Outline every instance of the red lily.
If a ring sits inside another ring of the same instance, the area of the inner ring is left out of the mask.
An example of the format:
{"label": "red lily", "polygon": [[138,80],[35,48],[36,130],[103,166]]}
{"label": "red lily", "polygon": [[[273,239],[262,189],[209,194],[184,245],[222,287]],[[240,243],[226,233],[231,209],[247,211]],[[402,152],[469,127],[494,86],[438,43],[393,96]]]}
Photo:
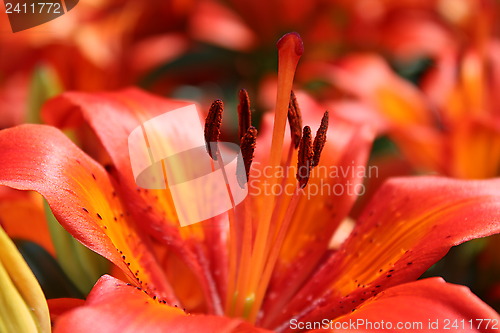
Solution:
{"label": "red lily", "polygon": [[[56,330],[84,330],[94,326],[98,317],[104,331],[132,330],[149,324],[158,330],[183,331],[203,327],[208,332],[220,331],[220,324],[230,332],[238,329],[253,331],[239,321],[212,315],[223,315],[246,318],[258,326],[284,331],[290,328],[290,319],[306,322],[336,319],[341,320],[354,309],[373,314],[373,308],[383,309],[394,302],[417,299],[425,306],[432,304],[436,318],[445,318],[452,313],[459,319],[487,318],[497,320],[499,316],[467,291],[432,280],[410,283],[447,252],[450,247],[467,240],[500,232],[498,180],[469,182],[431,177],[396,179],[386,183],[363,212],[353,232],[338,251],[328,250],[328,241],[356,198],[345,191],[334,196],[323,193],[313,195],[311,200],[299,194],[249,196],[238,210],[188,227],[178,228],[175,212],[166,190],[145,190],[136,188],[128,157],[127,138],[131,131],[148,119],[187,104],[182,102],[161,99],[133,89],[120,92],[95,94],[69,93],[48,102],[44,114],[49,123],[62,127],[88,123],[113,161],[104,167],[84,153],[52,126],[25,125],[0,132],[0,183],[14,188],[35,190],[44,195],[61,224],[85,245],[109,259],[125,272],[131,286],[106,277],[98,283],[84,306],[59,317]],[[259,140],[257,147],[271,146],[271,155],[259,153],[255,162],[262,161],[259,167],[296,164],[297,151],[290,147],[290,161],[282,146],[294,69],[298,57],[297,39],[292,34],[281,45],[277,106],[271,144]],[[340,121],[330,127],[319,165],[343,167],[360,166],[366,161],[372,133],[363,128]],[[331,186],[361,183],[362,175],[350,173],[330,178],[313,172],[308,180],[309,188],[324,181]],[[208,313],[212,316],[185,316],[173,306],[182,307],[187,304],[187,311]],[[417,306],[418,311],[399,311],[399,319],[420,318],[412,314],[426,314]],[[269,182],[296,185],[295,179],[270,176]],[[304,129],[301,147],[305,146],[308,131]],[[123,316],[117,309],[131,312],[132,316]],[[493,331],[475,327],[473,331]],[[243,244],[238,252],[239,238]]]}
{"label": "red lily", "polygon": [[[331,71],[331,76],[339,86],[362,100],[372,107],[360,111],[373,117],[378,117],[379,131],[386,131],[416,168],[420,168],[459,178],[482,178],[495,177],[500,167],[500,129],[496,110],[498,102],[493,93],[498,85],[497,73],[499,48],[496,41],[492,41],[483,55],[478,49],[471,49],[460,57],[453,52],[449,52],[440,59],[440,65],[428,75],[421,90],[397,76],[380,57],[373,55],[353,55],[342,60],[336,68]],[[491,80],[487,79],[486,66],[492,67]],[[364,84],[358,84],[360,77]]]}
{"label": "red lily", "polygon": [[365,50],[372,49],[382,49],[401,61],[411,60],[424,56],[435,56],[450,48],[458,45],[466,41],[483,39],[493,27],[493,17],[498,14],[499,7],[497,1],[485,0],[425,0],[421,1],[407,0],[400,1],[390,0],[365,1],[357,2],[342,0],[334,0],[330,2],[336,3],[339,12],[343,12],[346,17],[346,22],[342,29],[342,35],[346,39],[348,47]]}

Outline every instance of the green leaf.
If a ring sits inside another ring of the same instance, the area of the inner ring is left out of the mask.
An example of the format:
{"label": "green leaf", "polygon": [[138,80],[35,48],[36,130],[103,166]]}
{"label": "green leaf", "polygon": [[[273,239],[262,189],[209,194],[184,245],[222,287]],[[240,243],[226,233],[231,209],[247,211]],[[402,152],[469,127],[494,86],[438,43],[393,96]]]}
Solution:
{"label": "green leaf", "polygon": [[63,88],[57,75],[51,67],[43,66],[39,66],[34,70],[30,85],[27,116],[26,123],[41,123],[40,114],[42,105],[49,99],[55,96],[63,91]]}

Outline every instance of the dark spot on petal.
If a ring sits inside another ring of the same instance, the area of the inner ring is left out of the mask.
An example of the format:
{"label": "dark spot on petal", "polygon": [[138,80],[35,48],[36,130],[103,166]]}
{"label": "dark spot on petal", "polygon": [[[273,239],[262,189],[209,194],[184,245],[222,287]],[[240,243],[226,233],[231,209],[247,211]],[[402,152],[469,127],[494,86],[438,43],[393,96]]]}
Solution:
{"label": "dark spot on petal", "polygon": [[89,211],[85,208],[84,207],[81,209],[87,213],[89,213]]}
{"label": "dark spot on petal", "polygon": [[99,219],[102,220],[102,218],[100,214],[98,213],[96,214]]}

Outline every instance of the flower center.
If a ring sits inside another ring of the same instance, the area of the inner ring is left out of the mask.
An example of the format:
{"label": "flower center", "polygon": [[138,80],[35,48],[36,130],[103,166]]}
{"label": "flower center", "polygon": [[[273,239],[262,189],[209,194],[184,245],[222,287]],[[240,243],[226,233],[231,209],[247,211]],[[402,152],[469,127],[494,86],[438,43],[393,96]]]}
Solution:
{"label": "flower center", "polygon": [[[288,33],[277,43],[279,54],[278,84],[273,132],[269,158],[268,170],[289,169],[293,159],[297,159],[297,169],[294,194],[282,190],[279,196],[267,193],[258,197],[250,195],[237,207],[233,207],[228,213],[229,227],[229,263],[225,309],[226,315],[245,318],[252,322],[256,321],[284,241],[298,203],[302,189],[307,185],[312,167],[318,165],[321,152],[325,143],[328,124],[328,111],[324,114],[320,127],[313,142],[310,126],[305,126],[303,130],[300,109],[292,89],[293,80],[297,64],[303,51],[302,41],[297,33]],[[244,177],[239,176],[238,182],[243,188],[248,178],[256,144],[257,130],[251,124],[250,101],[247,92],[243,89],[239,94],[240,102],[238,108],[240,147],[243,159]],[[217,147],[209,143],[218,141],[223,109],[222,102],[218,100],[212,104],[205,125],[205,137],[208,152],[215,162],[219,161]],[[266,179],[268,188],[279,186],[283,187],[294,179],[274,171],[271,178]],[[287,118],[290,126],[291,140],[286,161],[282,160],[285,130]]]}

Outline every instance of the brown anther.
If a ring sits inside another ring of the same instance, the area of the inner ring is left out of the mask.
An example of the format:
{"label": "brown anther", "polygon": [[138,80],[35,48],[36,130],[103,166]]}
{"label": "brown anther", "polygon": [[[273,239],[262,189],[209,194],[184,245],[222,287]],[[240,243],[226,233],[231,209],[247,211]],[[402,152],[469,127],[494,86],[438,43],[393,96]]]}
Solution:
{"label": "brown anther", "polygon": [[243,164],[242,166],[241,159],[238,159],[237,166],[237,181],[241,188],[243,188],[247,182],[249,177],[250,168],[253,160],[255,147],[256,145],[257,129],[251,125],[241,139],[240,148],[242,154]]}
{"label": "brown anther", "polygon": [[288,111],[288,120],[290,128],[292,144],[293,144],[295,149],[299,148],[301,138],[302,130],[302,121],[300,108],[296,99],[296,96],[292,90],[291,93]]}
{"label": "brown anther", "polygon": [[329,112],[325,111],[324,115],[323,115],[319,129],[317,131],[313,144],[313,152],[312,167],[314,167],[318,165],[319,164],[320,156],[326,142],[326,136],[328,128],[329,116]]}
{"label": "brown anther", "polygon": [[309,126],[305,126],[303,130],[302,137],[299,147],[298,156],[298,160],[296,178],[299,183],[299,186],[302,190],[307,184],[309,179],[312,166],[313,151],[312,148],[312,139],[311,130]]}
{"label": "brown anther", "polygon": [[209,112],[206,118],[205,123],[205,127],[204,132],[205,140],[207,151],[210,156],[213,160],[217,160],[216,152],[217,148],[217,142],[219,138],[220,134],[220,130],[222,121],[222,115],[224,106],[222,100],[215,100],[210,107]]}
{"label": "brown anther", "polygon": [[238,116],[239,124],[239,135],[240,141],[246,133],[248,129],[251,125],[251,119],[250,100],[247,92],[245,89],[241,89],[239,92]]}

